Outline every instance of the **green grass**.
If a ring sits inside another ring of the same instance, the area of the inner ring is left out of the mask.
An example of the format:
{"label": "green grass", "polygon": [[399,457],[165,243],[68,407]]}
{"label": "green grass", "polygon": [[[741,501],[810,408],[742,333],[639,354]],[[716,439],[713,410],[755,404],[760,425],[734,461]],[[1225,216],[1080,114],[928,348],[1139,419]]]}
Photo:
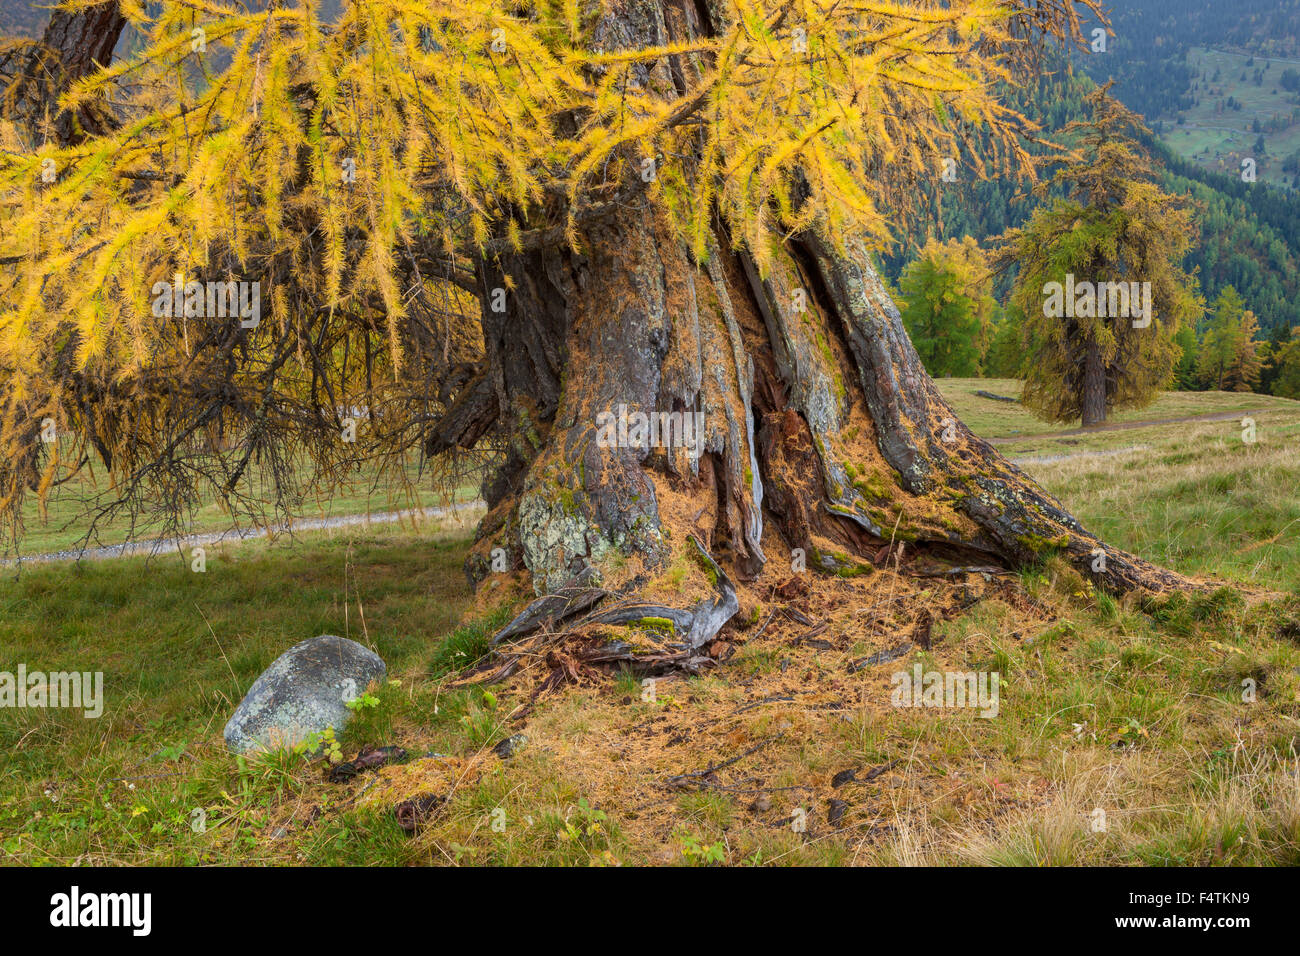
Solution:
{"label": "green grass", "polygon": [[[1182,156],[1214,170],[1236,176],[1241,174],[1240,158],[1248,156],[1256,159],[1258,181],[1281,185],[1287,177],[1281,170],[1283,160],[1300,151],[1300,124],[1290,124],[1278,130],[1263,133],[1266,149],[1263,155],[1255,156],[1254,144],[1259,134],[1252,131],[1252,122],[1256,119],[1263,123],[1275,116],[1289,117],[1300,103],[1300,99],[1279,86],[1284,69],[1300,67],[1299,61],[1256,57],[1253,65],[1247,68],[1245,55],[1193,47],[1187,53],[1187,64],[1198,87],[1199,104],[1181,113],[1182,126],[1166,117],[1162,140]],[[1218,105],[1230,97],[1242,102],[1242,109],[1218,111]],[[1254,70],[1262,69],[1266,62],[1271,64],[1260,87],[1253,82]],[[1211,83],[1217,69],[1220,79]]]}
{"label": "green grass", "polygon": [[[246,826],[269,801],[298,789],[302,771],[239,768],[223,751],[220,731],[254,678],[291,644],[323,632],[349,636],[371,647],[392,664],[427,660],[439,637],[455,629],[468,602],[468,590],[460,567],[464,555],[462,534],[412,537],[395,531],[348,537],[319,534],[293,548],[250,543],[218,550],[200,575],[177,559],[137,559],[33,567],[0,583],[0,671],[14,672],[21,661],[31,670],[97,670],[105,674],[106,713],[97,721],[59,710],[0,710],[0,843],[9,861],[69,863],[92,858],[109,846],[111,858],[178,863],[203,861],[218,833],[227,849],[243,847]],[[464,709],[453,694],[435,718],[419,687],[386,689],[385,718],[414,709],[430,725],[454,723]],[[208,814],[210,834],[195,834],[187,823],[196,807]],[[246,846],[254,862],[263,848]]]}
{"label": "green grass", "polygon": [[[660,682],[651,701],[631,674],[539,698],[525,721],[516,718],[531,699],[506,685],[455,687],[460,669],[480,658],[514,604],[474,605],[461,568],[469,530],[347,529],[212,548],[202,575],[178,557],[32,566],[0,578],[0,670],[103,670],[107,705],[96,721],[63,710],[0,710],[0,861],[11,864],[126,863],[190,864],[465,865],[966,863],[1172,865],[1300,864],[1300,644],[1293,629],[1300,607],[1299,403],[1215,392],[1164,396],[1137,420],[1252,409],[1260,441],[1246,446],[1233,420],[1059,437],[1016,407],[974,397],[975,388],[1017,395],[1018,382],[946,380],[939,384],[964,420],[1014,454],[1062,458],[1023,465],[1087,524],[1122,546],[1181,570],[1289,593],[1261,603],[1224,593],[1147,603],[1097,594],[1067,567],[1053,563],[1021,574],[1023,587],[1052,613],[1042,621],[994,598],[935,628],[933,649],[849,676],[847,662],[898,642],[861,629],[855,603],[841,605],[825,638],[847,637],[843,654],[793,644],[779,621],[722,667],[696,678]],[[321,762],[283,756],[237,761],[222,746],[223,724],[256,675],[291,644],[319,633],[348,634],[386,659],[391,681],[370,690],[380,703],[359,713],[339,737],[345,757],[367,743],[404,746],[418,762],[344,785],[327,782]],[[998,719],[878,706],[890,671],[917,663],[940,669],[997,669],[1007,681]],[[721,775],[738,791],[664,791],[661,780],[732,757],[772,740]],[[415,839],[402,832],[391,809],[399,796],[434,788],[447,799]],[[829,791],[836,772],[898,762],[889,774]],[[521,731],[529,740],[508,762],[490,755],[493,745]],[[825,822],[829,795],[851,804],[837,831]],[[1109,814],[1105,833],[1088,827],[1097,807]],[[788,821],[802,810],[811,829],[796,834]],[[1243,701],[1242,681],[1254,681],[1259,700]],[[758,807],[753,788],[769,787],[770,806]],[[1104,456],[1118,442],[1142,449]],[[843,586],[888,587],[869,578]]]}
{"label": "green grass", "polygon": [[1215,392],[1165,393],[1145,411],[1121,413],[1116,421],[1148,420],[1230,412],[1247,415],[1255,421],[1255,443],[1245,443],[1240,420],[1164,424],[1068,436],[1026,435],[1025,410],[973,396],[976,388],[1017,396],[1018,383],[944,379],[939,385],[964,421],[985,439],[1013,439],[997,447],[1058,497],[1088,527],[1105,539],[1152,561],[1195,574],[1226,576],[1233,580],[1292,591],[1300,590],[1300,437],[1300,402],[1251,394]]}
{"label": "green grass", "polygon": [[[305,498],[292,505],[293,517],[312,519],[442,507],[454,502],[467,502],[477,498],[478,488],[473,483],[460,486],[450,495],[432,487],[427,477],[422,479],[415,464],[405,470],[414,490],[397,492],[371,468],[362,468],[331,495]],[[88,467],[70,481],[52,488],[43,507],[33,494],[24,502],[21,553],[28,555],[56,552],[82,545],[89,526],[87,511],[90,502],[105,504],[112,500],[111,490],[101,473]],[[133,527],[124,515],[99,524],[90,545],[114,545],[129,540],[145,540],[164,535],[161,524],[144,514]],[[211,495],[198,503],[192,514],[184,515],[184,534],[229,531],[236,524],[216,498]],[[264,486],[262,478],[254,464],[241,487],[250,490]],[[306,464],[300,468],[296,480],[305,488],[311,473]],[[248,528],[247,518],[239,526]]]}
{"label": "green grass", "polygon": [[[1040,421],[1018,403],[1013,404],[976,396],[974,392],[981,390],[1008,397],[1020,398],[1023,383],[1010,379],[969,379],[947,378],[937,382],[941,392],[968,427],[985,439],[1012,440],[1013,455],[1031,446],[1029,439],[1079,428],[1079,421],[1061,424]],[[1251,393],[1229,392],[1163,392],[1146,408],[1116,412],[1107,424],[1120,424],[1262,410],[1286,411],[1300,410],[1300,403],[1287,399]],[[1116,433],[1126,442],[1132,442],[1132,432],[1098,432],[1084,437],[1085,447],[1104,448],[1115,442]],[[1074,440],[1062,447],[1074,447],[1081,436],[1071,436]]]}

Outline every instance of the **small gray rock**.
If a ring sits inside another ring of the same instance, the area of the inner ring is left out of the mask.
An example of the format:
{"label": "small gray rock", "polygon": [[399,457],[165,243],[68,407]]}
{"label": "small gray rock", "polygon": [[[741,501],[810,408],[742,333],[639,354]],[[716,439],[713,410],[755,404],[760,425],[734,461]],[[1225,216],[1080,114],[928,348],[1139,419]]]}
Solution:
{"label": "small gray rock", "polygon": [[361,694],[371,681],[383,680],[387,668],[380,657],[357,642],[333,635],[322,635],[294,645],[271,664],[255,681],[224,728],[226,745],[237,754],[291,747],[331,727],[339,732],[352,714],[345,703]]}
{"label": "small gray rock", "polygon": [[529,739],[523,734],[516,734],[499,742],[492,750],[502,759],[507,759],[511,757],[524,747]]}

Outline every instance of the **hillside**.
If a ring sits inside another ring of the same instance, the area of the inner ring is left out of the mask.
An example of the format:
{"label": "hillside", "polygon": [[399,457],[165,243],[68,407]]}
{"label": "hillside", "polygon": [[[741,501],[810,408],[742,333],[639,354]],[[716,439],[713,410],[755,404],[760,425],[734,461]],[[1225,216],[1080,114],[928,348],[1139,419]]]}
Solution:
{"label": "hillside", "polygon": [[1103,54],[1076,58],[1076,63],[1099,83],[1114,78],[1116,97],[1146,117],[1168,148],[1210,170],[1240,175],[1242,158],[1255,160],[1260,181],[1294,187],[1297,168],[1292,158],[1300,148],[1300,49],[1300,5],[1293,0],[1249,0],[1231,5],[1205,0],[1125,0],[1110,6],[1114,34]]}
{"label": "hillside", "polygon": [[[1201,236],[1186,258],[1185,268],[1198,272],[1202,291],[1211,301],[1225,285],[1233,285],[1259,317],[1262,332],[1300,325],[1300,193],[1259,182],[1248,183],[1186,160],[1155,138],[1145,144],[1161,168],[1161,186],[1169,192],[1191,196],[1200,206]],[[1002,179],[970,180],[932,185],[937,217],[915,223],[892,253],[881,257],[884,270],[894,280],[929,234],[944,238],[971,235],[982,243],[1027,220],[1038,200],[1028,194],[1026,183]],[[1089,76],[1062,66],[1054,73],[1044,76],[1034,88],[1019,91],[1014,98],[1028,115],[1038,118],[1050,139],[1072,120],[1084,118],[1083,96],[1094,84]]]}
{"label": "hillside", "polygon": [[1300,143],[1300,60],[1272,58],[1195,47],[1188,51],[1185,59],[1192,78],[1192,94],[1184,106],[1171,115],[1157,117],[1153,127],[1166,146],[1205,169],[1238,178],[1244,170],[1253,171],[1260,181],[1279,186],[1295,187]]}
{"label": "hillside", "polygon": [[49,18],[48,7],[53,5],[54,0],[0,0],[0,38],[35,37],[39,36]]}

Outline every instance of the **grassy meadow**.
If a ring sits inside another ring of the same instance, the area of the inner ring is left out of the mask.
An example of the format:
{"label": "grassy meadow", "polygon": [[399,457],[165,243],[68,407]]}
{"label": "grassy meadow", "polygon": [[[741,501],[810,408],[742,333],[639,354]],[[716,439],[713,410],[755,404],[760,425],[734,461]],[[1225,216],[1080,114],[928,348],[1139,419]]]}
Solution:
{"label": "grassy meadow", "polygon": [[[116,489],[92,466],[66,482],[52,487],[43,503],[33,494],[24,502],[22,519],[24,527],[19,558],[114,546],[124,542],[172,538],[162,513],[137,515],[134,520],[123,513],[92,521],[96,509],[115,501]],[[476,483],[463,483],[451,491],[436,486],[416,463],[402,468],[406,484],[402,488],[373,466],[364,468],[337,483],[330,493],[300,493],[297,499],[289,502],[295,520],[317,521],[395,512],[434,510],[473,500],[477,495]],[[193,508],[179,517],[180,533],[189,536],[258,528],[246,519],[233,523],[229,511],[210,488],[201,488]],[[250,467],[250,486],[271,493],[269,480],[254,462]],[[293,479],[297,488],[312,488],[312,472],[305,462],[297,468]],[[260,528],[278,533],[280,522],[270,513]],[[0,553],[0,559],[14,560],[14,555]]]}
{"label": "grassy meadow", "polygon": [[[1289,118],[1296,108],[1295,95],[1280,86],[1283,70],[1300,68],[1300,61],[1277,58],[1256,57],[1250,66],[1245,65],[1252,58],[1238,53],[1194,47],[1188,51],[1187,65],[1198,80],[1200,103],[1180,114],[1182,124],[1167,121],[1162,140],[1180,155],[1216,171],[1235,176],[1241,173],[1240,157],[1250,156],[1256,158],[1258,180],[1283,186],[1289,177],[1282,171],[1282,161],[1300,151],[1300,124],[1291,123],[1280,129],[1264,133],[1267,151],[1264,156],[1254,157],[1254,145],[1259,134],[1251,128],[1256,119],[1262,124],[1277,116]],[[1225,109],[1219,112],[1219,104],[1233,97],[1243,105],[1240,110]],[[1262,85],[1254,84],[1253,74],[1268,64]],[[1216,71],[1220,79],[1212,81]]]}
{"label": "grassy meadow", "polygon": [[[1235,586],[1192,599],[1113,600],[1052,559],[1001,584],[913,580],[882,572],[853,580],[855,600],[827,604],[824,640],[802,640],[803,626],[771,624],[778,602],[743,608],[734,657],[697,677],[660,680],[650,700],[632,676],[582,682],[534,699],[526,682],[457,687],[460,669],[485,654],[488,637],[523,596],[508,584],[471,596],[461,566],[476,512],[410,525],[358,526],[213,547],[202,575],[178,555],[6,568],[0,583],[0,670],[103,670],[107,704],[98,720],[61,710],[0,709],[0,862],[12,864],[875,864],[1300,864],[1300,426],[1300,403],[1250,394],[1172,394],[1116,422],[1136,426],[1080,434],[1032,420],[1020,407],[975,396],[976,389],[1017,396],[1019,382],[948,379],[939,384],[967,424],[1014,459],[1100,535],[1151,560]],[[319,761],[290,755],[238,760],[224,751],[221,727],[255,677],[289,645],[322,632],[349,636],[375,649],[389,664],[389,678],[340,736],[346,758],[365,745],[401,745],[411,761],[332,784]],[[928,669],[996,669],[1004,680],[999,714],[889,707],[890,673],[920,663]],[[914,591],[908,615],[963,588],[981,590],[982,600],[934,626],[930,648],[912,647],[892,662],[861,663],[898,645],[915,620],[884,614],[902,590]],[[399,825],[395,806],[428,794],[438,799],[412,836]],[[518,733],[527,739],[507,758],[491,748]],[[1256,441],[1245,442],[1239,416],[1254,419]]]}

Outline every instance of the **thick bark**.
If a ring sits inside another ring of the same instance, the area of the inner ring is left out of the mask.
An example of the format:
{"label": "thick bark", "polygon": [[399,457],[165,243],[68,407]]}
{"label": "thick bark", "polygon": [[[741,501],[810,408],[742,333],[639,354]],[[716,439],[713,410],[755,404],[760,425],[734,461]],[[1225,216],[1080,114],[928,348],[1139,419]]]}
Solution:
{"label": "thick bark", "polygon": [[89,135],[107,131],[114,121],[98,102],[76,111],[57,110],[57,100],[71,85],[110,63],[112,53],[127,23],[116,0],[107,1],[75,12],[55,10],[39,42],[16,47],[0,58],[0,84],[3,88],[3,108],[6,116],[19,122],[34,139],[43,139],[41,132],[47,116],[50,120],[49,133],[62,146],[75,144]]}
{"label": "thick bark", "polygon": [[[738,568],[751,572],[761,566],[761,489],[753,449],[753,419],[748,400],[751,374],[720,262],[697,268],[671,236],[668,224],[650,202],[643,201],[622,216],[591,225],[584,236],[585,254],[557,248],[504,259],[496,272],[485,267],[485,341],[498,404],[512,438],[505,467],[484,489],[493,512],[486,526],[516,528],[510,550],[536,575],[539,587],[556,588],[590,562],[600,561],[615,548],[663,559],[668,553],[662,534],[659,494],[651,470],[701,489],[705,486]],[[630,410],[704,413],[703,455],[696,458],[686,449],[600,448],[595,423],[603,411],[617,414],[620,405]],[[493,290],[509,286],[504,312],[493,312]]]}
{"label": "thick bark", "polygon": [[[802,551],[810,570],[850,575],[897,554],[900,541],[909,555],[1013,567],[1060,550],[1083,573],[1111,591],[1186,587],[1187,580],[1101,543],[1023,473],[960,423],[927,375],[864,248],[835,249],[815,232],[784,239],[768,276],[718,225],[705,262],[694,262],[651,195],[636,193],[616,213],[581,226],[577,252],[562,245],[532,244],[522,253],[486,257],[480,268],[488,370],[465,411],[440,436],[443,448],[462,432],[479,433],[491,417],[511,439],[504,469],[484,486],[489,508],[467,569],[474,581],[487,575],[491,551],[503,547],[541,595],[633,562],[628,587],[653,581],[685,553],[691,535],[739,582],[753,580],[770,560],[788,569]],[[658,44],[689,37],[705,28],[704,4],[632,0],[629,12],[611,13],[595,31],[605,47]],[[602,416],[697,412],[704,416],[700,452],[628,442],[602,443]],[[655,66],[678,91],[691,86],[690,61],[670,56]]]}
{"label": "thick bark", "polygon": [[64,72],[72,79],[79,79],[108,64],[126,22],[115,0],[108,1],[76,12],[55,9],[41,40],[45,45],[58,52]]}
{"label": "thick bark", "polygon": [[1106,402],[1106,369],[1100,346],[1095,340],[1090,340],[1085,353],[1082,398],[1082,426],[1087,427],[1104,423],[1107,415]]}
{"label": "thick bark", "polygon": [[[1101,543],[1023,473],[960,423],[922,366],[864,249],[837,252],[813,235],[794,240],[766,279],[748,257],[718,240],[707,263],[692,263],[649,199],[583,234],[584,254],[555,248],[504,266],[515,282],[504,315],[485,312],[489,361],[505,426],[513,436],[508,466],[486,489],[492,512],[483,525],[475,578],[486,572],[489,548],[502,546],[531,573],[539,593],[554,590],[588,567],[606,567],[620,554],[641,556],[650,571],[665,567],[690,531],[742,581],[756,576],[770,556],[788,564],[793,548],[803,549],[811,568],[847,574],[873,563],[893,540],[910,542],[912,553],[1020,565],[1058,549],[1086,575],[1112,591],[1185,586],[1184,579]],[[600,447],[600,415],[620,408],[648,412],[704,412],[703,452],[697,459],[681,447]]]}

